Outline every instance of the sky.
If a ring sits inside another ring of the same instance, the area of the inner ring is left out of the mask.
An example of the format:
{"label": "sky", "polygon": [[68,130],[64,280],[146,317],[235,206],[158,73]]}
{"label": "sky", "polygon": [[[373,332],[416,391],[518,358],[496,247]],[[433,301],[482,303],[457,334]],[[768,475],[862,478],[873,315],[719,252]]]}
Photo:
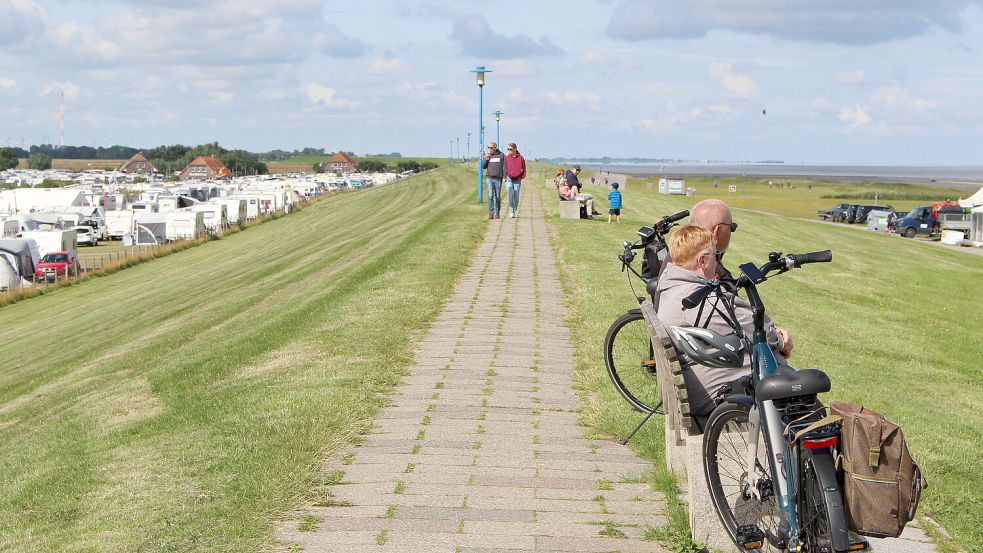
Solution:
{"label": "sky", "polygon": [[[429,1],[247,0],[0,0],[0,147],[60,142],[61,98],[64,94],[64,143],[70,145],[151,147],[164,144],[219,142],[223,147],[261,151],[315,147],[366,154],[389,152],[444,157],[477,151],[479,92],[472,69],[487,66],[483,107],[486,141],[516,142],[527,157],[633,157],[728,161],[782,160],[787,163],[919,165],[983,165],[983,0],[563,0]],[[492,111],[503,111],[498,130]]]}

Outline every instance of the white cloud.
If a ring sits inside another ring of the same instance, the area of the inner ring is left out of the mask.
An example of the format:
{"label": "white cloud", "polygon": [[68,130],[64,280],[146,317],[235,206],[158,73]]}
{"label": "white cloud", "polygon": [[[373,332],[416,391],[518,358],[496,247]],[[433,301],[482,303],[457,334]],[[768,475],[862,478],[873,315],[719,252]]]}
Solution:
{"label": "white cloud", "polygon": [[525,60],[499,60],[494,63],[494,76],[499,76],[505,78],[525,78],[537,76],[538,72],[534,66],[529,62]]}
{"label": "white cloud", "polygon": [[41,36],[44,30],[46,15],[43,9],[35,2],[28,0],[0,0],[0,53],[6,48],[18,49],[29,45]]}
{"label": "white cloud", "polygon": [[979,0],[936,0],[932,2],[920,2],[913,0],[828,0],[819,5],[808,2],[777,2],[773,0],[747,0],[740,2],[729,0],[694,0],[687,2],[672,0],[622,0],[614,10],[607,28],[608,37],[624,40],[690,39],[705,37],[710,31],[719,30],[765,35],[787,40],[842,44],[873,44],[925,34],[937,29],[961,30],[970,18],[967,7],[980,4]]}
{"label": "white cloud", "polygon": [[861,70],[855,70],[839,73],[835,78],[835,82],[839,84],[850,85],[859,85],[866,84],[868,81],[863,71]]}
{"label": "white cloud", "polygon": [[602,65],[607,63],[606,58],[603,53],[596,51],[587,51],[581,59],[581,63],[586,64],[593,64]]}
{"label": "white cloud", "polygon": [[896,86],[879,88],[872,96],[871,99],[877,105],[902,114],[915,115],[925,115],[939,105],[935,102],[911,96],[908,90],[902,87]]}
{"label": "white cloud", "polygon": [[357,106],[357,102],[342,99],[337,97],[337,90],[333,88],[320,85],[314,83],[310,83],[301,88],[312,104],[320,104],[326,107],[333,108],[349,108]]}
{"label": "white cloud", "polygon": [[757,87],[755,82],[748,77],[734,72],[732,63],[728,63],[712,62],[707,73],[718,79],[726,91],[726,95],[733,98],[746,99],[751,99],[757,97]]}
{"label": "white cloud", "polygon": [[409,65],[401,59],[395,58],[376,58],[373,62],[369,69],[369,73],[377,75],[393,75],[407,73],[409,70]]}
{"label": "white cloud", "polygon": [[59,93],[63,92],[66,100],[71,100],[76,98],[79,92],[79,86],[71,82],[51,81],[42,87],[41,95],[44,96],[54,92]]}
{"label": "white cloud", "polygon": [[851,129],[855,130],[859,130],[870,125],[873,121],[873,117],[872,119],[861,106],[857,106],[853,108],[845,107],[841,108],[838,116],[839,120],[848,124]]}
{"label": "white cloud", "polygon": [[811,100],[810,105],[814,110],[825,113],[829,113],[835,110],[834,105],[827,99],[823,97],[816,97]]}
{"label": "white cloud", "polygon": [[11,78],[0,78],[0,88],[8,90],[13,88],[16,84],[16,80]]}
{"label": "white cloud", "polygon": [[549,91],[544,95],[545,99],[554,104],[559,105],[579,105],[591,107],[597,107],[600,102],[600,96],[592,93],[569,90],[562,92]]}

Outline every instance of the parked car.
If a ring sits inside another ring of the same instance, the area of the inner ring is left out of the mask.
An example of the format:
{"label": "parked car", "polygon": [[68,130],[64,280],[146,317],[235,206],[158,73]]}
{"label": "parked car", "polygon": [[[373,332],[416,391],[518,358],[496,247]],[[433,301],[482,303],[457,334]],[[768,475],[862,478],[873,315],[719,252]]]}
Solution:
{"label": "parked car", "polygon": [[862,206],[859,204],[849,204],[849,205],[844,214],[842,221],[851,224],[855,223],[858,211]]}
{"label": "parked car", "polygon": [[80,245],[86,245],[95,246],[99,245],[99,237],[94,229],[89,226],[77,226],[73,228],[76,232],[77,238],[77,243]]}
{"label": "parked car", "polygon": [[846,212],[852,204],[846,203],[837,203],[827,214],[829,219],[834,222],[841,222],[845,220]]}
{"label": "parked car", "polygon": [[866,224],[870,211],[893,211],[893,207],[889,205],[888,206],[868,205],[857,205],[853,212],[853,220],[848,222],[856,224]]}
{"label": "parked car", "polygon": [[49,282],[54,282],[58,277],[75,276],[79,273],[79,264],[73,253],[69,251],[58,251],[45,254],[37,265],[34,275],[36,279],[45,279]]}

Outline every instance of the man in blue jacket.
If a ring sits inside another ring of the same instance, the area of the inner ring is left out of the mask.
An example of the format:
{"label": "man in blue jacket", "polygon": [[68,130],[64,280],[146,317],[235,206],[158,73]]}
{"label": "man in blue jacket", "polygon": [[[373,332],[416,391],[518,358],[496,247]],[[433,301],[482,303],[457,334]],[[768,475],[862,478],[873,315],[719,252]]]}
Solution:
{"label": "man in blue jacket", "polygon": [[500,198],[502,183],[506,173],[506,163],[505,154],[499,150],[497,143],[491,142],[488,146],[488,151],[484,156],[483,163],[483,167],[485,171],[488,190],[488,219],[500,219],[501,198]]}

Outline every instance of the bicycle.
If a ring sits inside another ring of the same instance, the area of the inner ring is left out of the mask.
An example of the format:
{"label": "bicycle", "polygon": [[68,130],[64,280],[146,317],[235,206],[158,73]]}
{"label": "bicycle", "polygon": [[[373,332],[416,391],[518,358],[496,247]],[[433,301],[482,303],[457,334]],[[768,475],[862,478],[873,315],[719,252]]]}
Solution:
{"label": "bicycle", "polygon": [[[766,541],[781,551],[823,553],[869,550],[868,542],[848,531],[841,489],[835,468],[839,430],[838,417],[823,417],[824,408],[816,395],[831,390],[830,378],[821,370],[780,367],[767,341],[764,322],[765,306],[756,288],[772,273],[781,274],[809,263],[830,262],[833,256],[829,250],[806,254],[769,253],[769,261],[758,268],[752,262],[740,266],[741,277],[712,281],[683,300],[684,309],[700,308],[696,321],[706,309],[711,310],[703,327],[670,327],[684,353],[706,365],[714,361],[699,355],[730,354],[729,363],[714,366],[741,367],[748,350],[752,360],[752,374],[729,384],[717,393],[717,406],[708,417],[703,445],[704,473],[715,510],[731,540],[742,550],[761,549]],[[753,336],[749,339],[736,322],[735,300],[740,289],[745,292],[753,314]],[[724,337],[705,328],[714,312],[728,317],[735,334]],[[740,351],[729,353],[720,349],[736,336],[740,341]],[[702,333],[704,342],[699,343],[690,332]],[[758,444],[763,436],[764,450]]]}
{"label": "bicycle", "polygon": [[[650,337],[640,309],[634,308],[618,318],[608,329],[604,342],[605,364],[609,375],[617,391],[634,409],[647,415],[662,414],[656,378],[656,369]],[[658,253],[667,249],[665,237],[671,228],[678,225],[678,221],[689,216],[689,211],[684,210],[676,214],[665,216],[650,227],[641,227],[637,232],[640,239],[634,242],[624,241],[623,246],[624,250],[618,257],[622,264],[621,271],[627,273],[628,284],[639,305],[645,300],[645,296],[638,296],[632,278],[632,274],[644,283],[658,276],[659,269],[657,259]],[[646,249],[648,271],[644,266],[641,274],[631,265],[638,249]]]}

